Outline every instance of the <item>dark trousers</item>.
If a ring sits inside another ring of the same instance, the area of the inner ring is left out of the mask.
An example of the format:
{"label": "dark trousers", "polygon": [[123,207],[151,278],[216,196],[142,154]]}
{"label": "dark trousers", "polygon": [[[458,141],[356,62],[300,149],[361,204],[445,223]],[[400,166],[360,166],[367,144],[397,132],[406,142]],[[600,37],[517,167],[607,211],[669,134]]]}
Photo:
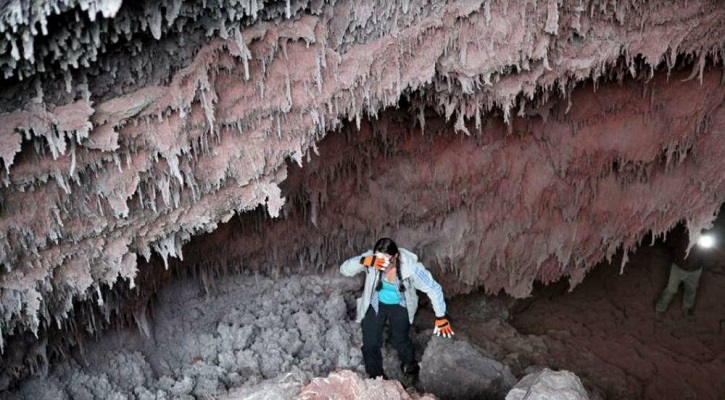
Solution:
{"label": "dark trousers", "polygon": [[362,350],[366,372],[372,378],[384,375],[382,358],[383,332],[386,320],[390,320],[392,346],[396,349],[403,366],[411,365],[415,361],[412,341],[409,334],[410,326],[407,309],[399,305],[388,305],[380,303],[378,314],[370,305],[362,322],[363,345]]}

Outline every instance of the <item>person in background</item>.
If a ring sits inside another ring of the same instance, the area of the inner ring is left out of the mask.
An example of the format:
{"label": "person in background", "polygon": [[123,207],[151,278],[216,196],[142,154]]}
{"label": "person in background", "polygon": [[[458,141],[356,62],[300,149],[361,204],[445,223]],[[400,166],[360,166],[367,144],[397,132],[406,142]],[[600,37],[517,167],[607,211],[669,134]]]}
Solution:
{"label": "person in background", "polygon": [[434,325],[434,334],[450,338],[454,334],[446,315],[446,305],[441,287],[418,259],[415,254],[403,248],[398,248],[393,239],[383,238],[377,241],[373,249],[345,261],[340,267],[340,272],[346,276],[351,277],[364,272],[366,277],[362,297],[357,299],[357,309],[356,322],[361,323],[363,339],[362,353],[366,372],[372,378],[381,377],[385,379],[381,349],[383,344],[383,331],[386,321],[390,322],[392,344],[396,350],[401,361],[401,369],[403,373],[402,383],[406,386],[412,386],[417,379],[419,367],[414,358],[413,344],[409,333],[418,305],[417,289],[426,293],[430,299],[436,318]]}
{"label": "person in background", "polygon": [[655,308],[657,318],[661,318],[668,308],[669,304],[678,291],[680,284],[684,286],[682,301],[683,314],[687,319],[694,320],[694,307],[697,290],[705,259],[705,254],[712,245],[711,236],[704,234],[700,236],[700,241],[691,247],[688,254],[689,237],[683,227],[679,227],[665,243],[670,254],[670,270],[668,283],[658,299]]}

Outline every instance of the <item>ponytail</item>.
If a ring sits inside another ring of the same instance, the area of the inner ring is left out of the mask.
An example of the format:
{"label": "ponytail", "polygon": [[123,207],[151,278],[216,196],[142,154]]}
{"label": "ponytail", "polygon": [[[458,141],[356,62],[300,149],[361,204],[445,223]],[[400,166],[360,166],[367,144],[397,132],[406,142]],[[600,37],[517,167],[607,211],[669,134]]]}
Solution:
{"label": "ponytail", "polygon": [[402,268],[402,262],[401,257],[398,257],[397,266],[397,271],[396,271],[399,282],[399,286],[398,288],[399,292],[404,293],[406,289],[404,285],[403,286],[403,281],[401,272]]}

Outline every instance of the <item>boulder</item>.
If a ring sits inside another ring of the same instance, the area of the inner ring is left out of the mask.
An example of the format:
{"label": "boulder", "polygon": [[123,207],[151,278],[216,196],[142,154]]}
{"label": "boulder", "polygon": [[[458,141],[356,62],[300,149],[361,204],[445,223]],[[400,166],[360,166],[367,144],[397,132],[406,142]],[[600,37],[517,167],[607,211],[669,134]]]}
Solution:
{"label": "boulder", "polygon": [[589,400],[589,397],[580,380],[574,373],[565,370],[559,371],[554,371],[546,368],[541,371],[527,375],[519,381],[507,395],[505,400]]}
{"label": "boulder", "polygon": [[420,385],[423,390],[434,394],[443,399],[460,399],[503,398],[517,381],[508,367],[487,354],[481,349],[464,340],[458,339],[449,339],[434,337],[429,342],[420,364],[421,368],[419,380]]}
{"label": "boulder", "polygon": [[420,395],[406,392],[399,381],[378,379],[364,379],[354,372],[346,369],[338,372],[334,372],[325,378],[315,378],[305,387],[295,399],[304,400],[341,400],[345,399],[368,400],[436,400],[436,397],[426,394]]}

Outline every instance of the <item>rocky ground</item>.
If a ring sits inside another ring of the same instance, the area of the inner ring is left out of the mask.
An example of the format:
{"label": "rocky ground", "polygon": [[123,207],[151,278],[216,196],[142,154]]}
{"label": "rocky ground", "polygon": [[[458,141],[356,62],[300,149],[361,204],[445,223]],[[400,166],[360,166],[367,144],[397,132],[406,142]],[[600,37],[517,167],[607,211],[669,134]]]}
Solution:
{"label": "rocky ground", "polygon": [[[202,285],[190,278],[177,280],[164,287],[147,311],[137,314],[137,327],[112,331],[75,349],[66,361],[53,363],[48,373],[26,381],[12,391],[0,394],[6,399],[180,399],[203,398],[244,399],[315,398],[364,398],[445,399],[503,398],[527,372],[544,373],[543,364],[531,368],[532,358],[524,358],[524,354],[539,354],[545,351],[540,339],[518,335],[505,321],[508,315],[505,301],[478,296],[478,306],[467,310],[460,304],[467,299],[455,299],[450,308],[463,319],[454,340],[432,337],[433,317],[425,301],[413,329],[417,358],[422,361],[418,385],[405,390],[395,379],[400,377],[399,362],[391,346],[384,348],[384,364],[391,381],[364,379],[360,327],[353,322],[354,298],[361,285],[361,280],[345,278],[333,271],[319,276],[268,277],[252,274],[233,275],[217,281],[212,292],[203,291]],[[481,340],[486,346],[477,345],[469,335],[479,332],[468,328],[478,321],[484,321],[484,330],[497,340]],[[586,397],[586,392],[573,373],[565,382]],[[528,390],[549,380],[538,378],[520,382]]]}
{"label": "rocky ground", "polygon": [[315,276],[273,279],[256,275],[234,275],[218,281],[215,293],[206,294],[199,284],[190,279],[173,282],[161,290],[153,308],[139,318],[139,328],[110,332],[97,341],[85,344],[82,354],[52,368],[47,378],[38,378],[27,382],[9,398],[44,399],[205,398],[216,397],[235,387],[250,386],[286,373],[295,373],[304,379],[327,374],[334,368],[345,368],[361,371],[360,334],[347,314],[354,282],[340,278],[324,278]]}
{"label": "rocky ground", "polygon": [[654,319],[653,305],[667,278],[666,258],[659,246],[639,249],[620,274],[620,266],[600,265],[570,293],[563,282],[537,288],[533,297],[523,300],[474,293],[449,299],[449,312],[456,335],[454,340],[432,337],[433,314],[424,296],[412,330],[421,372],[417,387],[405,389],[395,380],[401,376],[395,351],[389,346],[384,349],[384,362],[390,381],[364,379],[359,326],[352,321],[355,298],[362,281],[342,277],[334,271],[312,276],[270,277],[248,273],[218,279],[210,292],[192,278],[180,279],[165,285],[147,311],[137,313],[137,327],[112,331],[75,349],[64,362],[53,363],[49,371],[0,396],[9,399],[170,399],[219,398],[223,399],[336,398],[464,399],[486,398],[515,400],[536,393],[543,400],[554,393],[574,399],[605,399],[676,398],[718,399],[725,393],[722,308],[717,302],[725,285],[725,276],[717,266],[703,273],[694,322],[681,317],[679,296],[661,320]]}

